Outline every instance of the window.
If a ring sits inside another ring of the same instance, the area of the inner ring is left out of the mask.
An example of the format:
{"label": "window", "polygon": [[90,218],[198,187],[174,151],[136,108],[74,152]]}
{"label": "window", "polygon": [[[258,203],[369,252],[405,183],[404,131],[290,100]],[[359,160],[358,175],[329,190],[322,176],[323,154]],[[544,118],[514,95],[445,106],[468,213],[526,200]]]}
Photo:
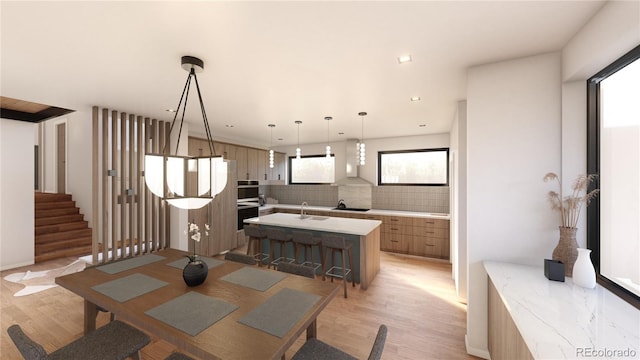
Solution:
{"label": "window", "polygon": [[588,127],[587,162],[588,172],[598,174],[599,194],[587,209],[587,245],[592,251],[592,259],[597,275],[597,282],[640,310],[640,220],[640,105],[637,100],[640,99],[640,45],[588,80]]}
{"label": "window", "polygon": [[310,156],[302,156],[299,160],[295,156],[289,157],[289,184],[329,184],[335,182],[335,158],[333,155],[329,158],[324,155],[312,155]]}
{"label": "window", "polygon": [[449,148],[440,148],[438,149],[430,149],[378,152],[378,185],[421,185],[444,186],[448,185],[448,160]]}

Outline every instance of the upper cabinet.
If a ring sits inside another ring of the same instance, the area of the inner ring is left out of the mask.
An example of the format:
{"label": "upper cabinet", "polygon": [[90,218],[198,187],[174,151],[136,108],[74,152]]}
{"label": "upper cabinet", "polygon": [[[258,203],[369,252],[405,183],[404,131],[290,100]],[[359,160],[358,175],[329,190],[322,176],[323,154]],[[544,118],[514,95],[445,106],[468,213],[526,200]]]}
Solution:
{"label": "upper cabinet", "polygon": [[[226,143],[214,142],[214,149],[216,157],[221,155],[227,160],[236,160],[236,171],[237,179],[242,180],[256,180],[268,183],[276,182],[284,184],[285,176],[285,170],[286,154],[276,152],[274,158],[274,168],[269,168],[269,155],[268,150],[264,150]],[[189,139],[189,154],[193,156],[211,156],[209,145],[206,139],[202,139],[191,137]]]}

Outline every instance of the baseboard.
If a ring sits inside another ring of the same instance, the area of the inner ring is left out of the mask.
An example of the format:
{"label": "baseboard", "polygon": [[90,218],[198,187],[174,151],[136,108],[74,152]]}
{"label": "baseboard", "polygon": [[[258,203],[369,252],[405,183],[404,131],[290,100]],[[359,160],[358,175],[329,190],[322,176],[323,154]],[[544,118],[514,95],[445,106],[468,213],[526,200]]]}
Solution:
{"label": "baseboard", "polygon": [[469,344],[467,334],[465,334],[465,345],[467,353],[471,355],[479,357],[485,359],[491,359],[490,354],[487,350],[470,347]]}
{"label": "baseboard", "polygon": [[0,271],[3,271],[18,268],[20,267],[34,265],[35,263],[33,259],[29,261],[12,264],[4,265],[0,266]]}

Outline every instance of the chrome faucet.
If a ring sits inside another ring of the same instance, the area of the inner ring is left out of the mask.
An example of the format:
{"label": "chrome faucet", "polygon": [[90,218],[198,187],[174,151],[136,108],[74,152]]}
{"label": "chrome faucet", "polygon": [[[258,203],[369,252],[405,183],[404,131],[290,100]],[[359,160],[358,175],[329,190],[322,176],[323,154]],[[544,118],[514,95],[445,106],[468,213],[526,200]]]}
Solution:
{"label": "chrome faucet", "polygon": [[308,206],[308,203],[305,201],[303,201],[301,205],[300,216],[303,217],[304,217],[304,210],[305,206]]}

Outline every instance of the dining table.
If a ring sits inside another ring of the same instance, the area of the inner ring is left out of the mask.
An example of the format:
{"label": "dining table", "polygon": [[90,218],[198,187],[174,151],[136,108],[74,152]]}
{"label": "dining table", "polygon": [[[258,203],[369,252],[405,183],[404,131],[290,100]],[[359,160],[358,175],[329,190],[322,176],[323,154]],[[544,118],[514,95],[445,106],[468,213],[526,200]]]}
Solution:
{"label": "dining table", "polygon": [[96,328],[96,318],[99,310],[105,310],[154,337],[167,341],[179,350],[202,359],[280,359],[305,330],[307,339],[317,337],[317,317],[339,291],[339,285],[318,279],[313,279],[211,257],[198,257],[208,265],[208,274],[204,284],[188,287],[183,280],[182,271],[188,260],[186,252],[174,249],[166,249],[151,253],[87,268],[83,271],[56,278],[56,284],[84,298],[84,330],[87,334]]}

